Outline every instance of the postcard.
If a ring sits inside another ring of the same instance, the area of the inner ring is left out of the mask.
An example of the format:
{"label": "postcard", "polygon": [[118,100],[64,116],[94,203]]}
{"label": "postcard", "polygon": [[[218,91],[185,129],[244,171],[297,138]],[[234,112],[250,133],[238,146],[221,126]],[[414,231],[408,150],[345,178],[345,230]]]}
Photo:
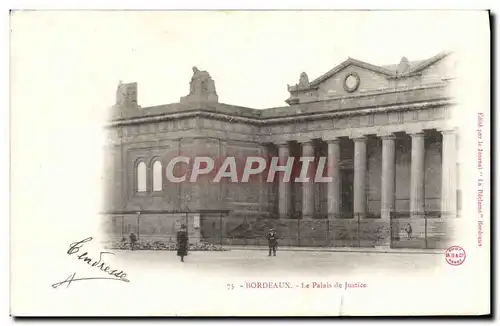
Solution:
{"label": "postcard", "polygon": [[12,11],[10,16],[11,112],[11,315],[20,317],[31,316],[417,316],[490,314],[490,19],[488,11]]}

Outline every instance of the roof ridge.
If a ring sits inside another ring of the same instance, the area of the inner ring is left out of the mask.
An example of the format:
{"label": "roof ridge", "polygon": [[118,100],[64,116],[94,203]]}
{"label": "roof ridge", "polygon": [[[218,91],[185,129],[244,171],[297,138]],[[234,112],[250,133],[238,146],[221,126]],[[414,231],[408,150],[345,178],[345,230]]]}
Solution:
{"label": "roof ridge", "polygon": [[433,56],[430,58],[422,60],[417,66],[412,68],[411,71],[412,73],[417,72],[431,65],[440,60],[453,53],[452,51],[442,51],[437,54]]}
{"label": "roof ridge", "polygon": [[[345,60],[317,78],[310,82],[309,87],[314,87],[318,85],[322,82],[329,78],[339,71],[351,64],[354,64],[363,68],[370,70],[392,77],[398,76],[397,71],[393,71],[385,67],[392,66],[390,65],[377,65],[357,59],[348,56],[346,60]],[[414,73],[419,71],[425,68],[447,56],[453,52],[450,51],[443,51],[427,59],[410,61],[411,62],[418,62],[416,66],[411,68],[406,74]],[[397,65],[396,63],[391,65]]]}

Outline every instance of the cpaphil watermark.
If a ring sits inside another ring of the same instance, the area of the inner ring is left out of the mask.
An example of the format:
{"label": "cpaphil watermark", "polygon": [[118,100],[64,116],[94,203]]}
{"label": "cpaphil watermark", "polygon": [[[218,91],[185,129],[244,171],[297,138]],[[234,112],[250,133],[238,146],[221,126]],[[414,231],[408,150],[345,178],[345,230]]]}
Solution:
{"label": "cpaphil watermark", "polygon": [[478,247],[482,247],[483,241],[483,225],[484,221],[483,206],[483,193],[484,189],[483,168],[483,133],[484,113],[478,113],[477,118],[477,169],[478,173],[477,184],[477,214],[478,218],[477,225],[477,243]]}
{"label": "cpaphil watermark", "polygon": [[171,159],[168,163],[165,170],[167,181],[174,183],[182,183],[187,182],[194,183],[206,181],[210,181],[216,183],[226,180],[235,183],[246,183],[254,181],[265,182],[274,182],[276,178],[280,177],[280,182],[286,182],[307,183],[311,182],[318,183],[328,183],[333,181],[329,171],[327,157],[289,157],[285,159],[277,157],[266,158],[258,156],[250,156],[243,159],[234,157],[214,158],[207,156],[199,156],[195,157],[183,156],[178,156]]}

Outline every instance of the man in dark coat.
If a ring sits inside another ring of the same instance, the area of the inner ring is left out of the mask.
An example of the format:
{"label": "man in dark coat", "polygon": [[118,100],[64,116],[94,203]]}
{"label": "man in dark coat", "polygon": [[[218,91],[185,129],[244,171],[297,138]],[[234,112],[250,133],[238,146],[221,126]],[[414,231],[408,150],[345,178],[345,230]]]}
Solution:
{"label": "man in dark coat", "polygon": [[187,256],[188,246],[188,238],[187,229],[186,225],[182,224],[180,230],[177,234],[177,247],[178,245],[177,251],[177,255],[181,257],[181,262],[184,262],[184,256]]}
{"label": "man in dark coat", "polygon": [[132,231],[129,236],[130,240],[130,244],[131,250],[134,250],[135,245],[137,240],[136,236]]}
{"label": "man in dark coat", "polygon": [[410,223],[408,223],[405,228],[405,232],[407,233],[407,239],[411,239],[412,233],[412,227]]}
{"label": "man in dark coat", "polygon": [[266,237],[267,237],[269,246],[269,255],[270,257],[272,252],[274,257],[275,255],[276,257],[276,251],[278,243],[278,237],[276,231],[272,228],[271,228],[268,233]]}

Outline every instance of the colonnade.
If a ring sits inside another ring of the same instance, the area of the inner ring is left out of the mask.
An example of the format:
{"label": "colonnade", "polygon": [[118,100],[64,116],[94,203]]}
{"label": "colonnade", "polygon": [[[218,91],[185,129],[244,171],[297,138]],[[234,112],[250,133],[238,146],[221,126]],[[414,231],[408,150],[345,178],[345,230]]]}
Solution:
{"label": "colonnade", "polygon": [[[454,130],[441,130],[442,138],[442,156],[441,217],[456,217],[457,210],[456,134]],[[425,138],[425,134],[422,130],[417,132],[409,132],[411,140],[410,217],[422,217],[425,213]],[[395,134],[388,133],[376,135],[382,140],[381,208],[380,215],[382,219],[390,219],[391,215],[395,210],[395,170]],[[367,217],[366,193],[367,189],[367,135],[356,136],[352,137],[354,144],[354,156],[353,213],[361,218]],[[332,181],[327,184],[327,211],[329,218],[335,218],[341,215],[341,205],[340,138],[325,139],[327,146],[327,172]],[[280,217],[289,217],[291,212],[291,182],[284,182],[280,179],[278,183],[278,212]],[[313,180],[302,184],[302,218],[307,219],[312,218],[314,214],[314,191]],[[290,142],[285,142],[277,144],[280,161],[285,162],[290,155]],[[302,157],[309,157],[314,156],[315,150],[314,143],[310,140],[301,143]],[[282,178],[282,172],[278,176]]]}

